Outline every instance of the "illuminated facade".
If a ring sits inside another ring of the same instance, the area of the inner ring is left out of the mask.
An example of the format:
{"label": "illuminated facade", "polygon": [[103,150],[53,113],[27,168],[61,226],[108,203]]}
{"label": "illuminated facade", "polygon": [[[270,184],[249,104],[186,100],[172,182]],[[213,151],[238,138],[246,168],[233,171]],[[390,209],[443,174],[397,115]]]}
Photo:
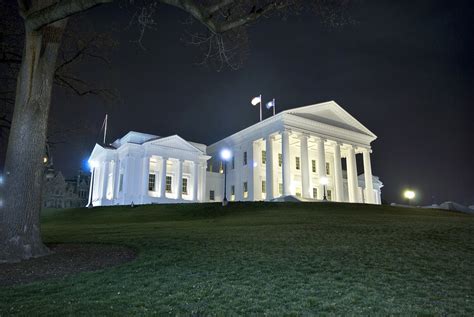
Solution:
{"label": "illuminated facade", "polygon": [[[227,198],[232,201],[284,200],[289,196],[305,201],[321,200],[325,197],[331,201],[380,204],[382,184],[378,178],[372,175],[371,162],[371,144],[377,137],[335,102],[331,101],[284,111],[251,126],[209,146],[186,141],[177,135],[163,138],[143,133],[131,132],[107,147],[96,145],[90,159],[93,171],[89,201],[94,205],[169,203],[219,201],[223,199],[223,162],[220,156],[222,150],[229,149],[233,156],[227,161]],[[360,154],[364,173],[359,176],[356,157]]]}

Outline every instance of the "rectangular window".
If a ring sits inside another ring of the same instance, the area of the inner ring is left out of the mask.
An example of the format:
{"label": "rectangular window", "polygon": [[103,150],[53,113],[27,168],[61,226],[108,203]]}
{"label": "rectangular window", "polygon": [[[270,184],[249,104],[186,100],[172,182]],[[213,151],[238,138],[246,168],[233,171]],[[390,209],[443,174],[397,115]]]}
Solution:
{"label": "rectangular window", "polygon": [[155,191],[155,185],[156,175],[154,174],[149,174],[148,190],[151,191]]}
{"label": "rectangular window", "polygon": [[328,189],[327,192],[327,199],[331,201],[332,199],[332,191]]}
{"label": "rectangular window", "polygon": [[215,192],[214,190],[210,190],[209,197],[210,201],[214,201],[215,199]]}
{"label": "rectangular window", "polygon": [[296,187],[296,196],[301,198],[302,196],[301,191],[301,187]]}
{"label": "rectangular window", "polygon": [[279,185],[278,188],[279,194],[282,195],[283,193],[283,184],[281,183],[277,184]]}
{"label": "rectangular window", "polygon": [[326,175],[330,175],[330,163],[326,162]]}
{"label": "rectangular window", "polygon": [[119,179],[119,192],[122,192],[123,188],[123,174],[120,174]]}
{"label": "rectangular window", "polygon": [[243,184],[243,190],[244,198],[247,198],[248,196],[248,184],[249,183],[245,182]]}
{"label": "rectangular window", "polygon": [[316,173],[316,160],[312,160],[312,172],[315,173]]}
{"label": "rectangular window", "polygon": [[243,165],[247,165],[247,152],[244,152],[243,155]]}
{"label": "rectangular window", "polygon": [[182,193],[186,195],[188,194],[187,187],[188,189],[188,180],[187,178],[183,178],[182,181]]}
{"label": "rectangular window", "polygon": [[278,155],[278,166],[281,167],[282,167],[282,155],[280,152]]}
{"label": "rectangular window", "polygon": [[223,161],[220,161],[219,172],[220,173],[222,174],[224,171]]}
{"label": "rectangular window", "polygon": [[231,185],[231,200],[235,200],[235,185]]}
{"label": "rectangular window", "polygon": [[295,160],[296,158],[295,162],[296,160],[296,170],[300,170],[300,157],[296,157]]}
{"label": "rectangular window", "polygon": [[262,150],[262,164],[266,164],[266,151],[264,150]]}
{"label": "rectangular window", "polygon": [[262,193],[266,193],[266,181],[264,180],[262,180]]}
{"label": "rectangular window", "polygon": [[317,197],[317,188],[313,188],[313,198],[316,199]]}
{"label": "rectangular window", "polygon": [[166,188],[166,193],[172,193],[172,176],[166,176],[166,183],[165,190]]}
{"label": "rectangular window", "polygon": [[231,163],[232,169],[235,169],[235,158],[236,157],[232,156]]}

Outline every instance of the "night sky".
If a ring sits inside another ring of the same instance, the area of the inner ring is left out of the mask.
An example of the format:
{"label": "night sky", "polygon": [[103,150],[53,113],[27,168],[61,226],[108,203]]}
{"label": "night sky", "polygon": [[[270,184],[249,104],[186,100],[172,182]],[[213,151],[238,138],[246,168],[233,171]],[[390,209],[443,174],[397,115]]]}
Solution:
{"label": "night sky", "polygon": [[387,202],[402,202],[401,192],[408,186],[417,190],[417,203],[424,204],[453,200],[465,204],[474,204],[473,118],[474,94],[474,13],[472,1],[356,1],[350,14],[358,23],[340,28],[329,28],[311,14],[286,19],[263,19],[249,29],[250,45],[248,59],[241,69],[217,72],[213,67],[198,65],[202,58],[201,50],[183,42],[186,15],[176,9],[164,6],[158,10],[156,30],[146,32],[144,42],[146,52],[133,42],[137,37],[138,29],[126,28],[132,12],[112,4],[88,11],[87,16],[99,29],[114,25],[119,31],[112,33],[121,45],[113,52],[111,69],[88,64],[82,66],[84,74],[118,89],[121,96],[121,102],[106,103],[95,97],[70,97],[56,88],[51,112],[54,120],[66,128],[83,121],[94,128],[78,132],[65,143],[53,147],[54,166],[68,176],[74,175],[99,139],[99,132],[105,113],[109,114],[109,143],[131,130],[164,136],[178,134],[187,140],[210,144],[258,121],[258,108],[250,106],[250,98],[261,93],[266,101],[276,97],[277,111],[330,100],[334,100],[377,135],[378,139],[373,143],[372,170],[383,182],[382,198]]}

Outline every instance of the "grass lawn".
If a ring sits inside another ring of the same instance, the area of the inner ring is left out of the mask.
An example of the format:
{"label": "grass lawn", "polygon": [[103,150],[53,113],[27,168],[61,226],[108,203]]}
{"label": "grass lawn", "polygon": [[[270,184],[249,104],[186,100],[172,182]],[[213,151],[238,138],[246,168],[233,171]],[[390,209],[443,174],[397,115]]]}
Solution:
{"label": "grass lawn", "polygon": [[79,274],[65,278],[0,289],[0,316],[13,315],[124,315],[128,316],[145,315],[307,315],[319,314],[332,315],[474,315],[474,216],[439,211],[353,204],[297,203],[239,203],[224,209],[217,204],[179,205],[156,205],[131,207],[109,207],[48,212],[43,217],[43,234],[46,242],[72,242],[124,244],[135,248],[139,254],[137,259],[126,264],[100,271]]}

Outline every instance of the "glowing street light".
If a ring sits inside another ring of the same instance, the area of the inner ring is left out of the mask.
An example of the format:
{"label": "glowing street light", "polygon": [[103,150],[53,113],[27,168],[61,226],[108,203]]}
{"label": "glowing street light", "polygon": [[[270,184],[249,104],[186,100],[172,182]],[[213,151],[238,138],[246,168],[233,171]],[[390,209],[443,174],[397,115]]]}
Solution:
{"label": "glowing street light", "polygon": [[232,155],[232,152],[228,149],[222,149],[220,153],[221,158],[224,162],[224,195],[222,203],[223,206],[226,206],[228,202],[227,200],[226,193],[226,188],[227,168],[227,162],[231,159]]}
{"label": "glowing street light", "polygon": [[411,201],[414,197],[415,199],[415,192],[412,190],[406,190],[405,189],[404,196],[408,201],[409,206],[411,203]]}
{"label": "glowing street light", "polygon": [[326,193],[326,186],[328,183],[328,178],[326,177],[321,177],[320,180],[320,184],[324,185],[323,186],[323,200],[325,201],[327,200]]}

